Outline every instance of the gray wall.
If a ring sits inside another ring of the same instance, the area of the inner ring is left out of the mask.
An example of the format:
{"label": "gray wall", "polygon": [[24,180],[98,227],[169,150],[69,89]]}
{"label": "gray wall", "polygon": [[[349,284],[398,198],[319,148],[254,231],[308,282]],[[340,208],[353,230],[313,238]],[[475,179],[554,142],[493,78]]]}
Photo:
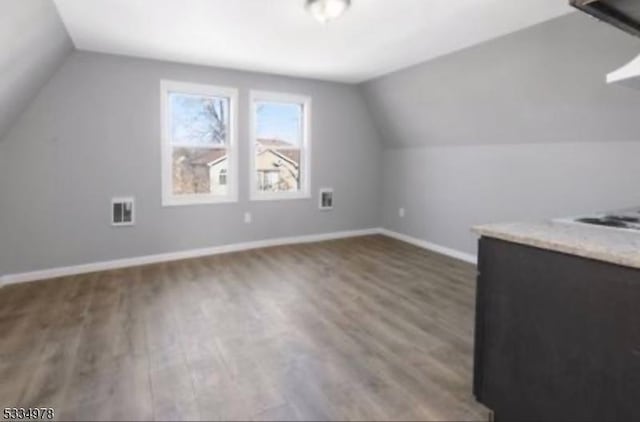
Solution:
{"label": "gray wall", "polygon": [[[475,237],[468,231],[472,224],[506,220],[535,219],[640,204],[636,180],[640,180],[640,92],[604,85],[604,75],[640,52],[640,42],[576,13],[370,82],[359,87],[315,81],[77,52],[73,53],[0,143],[0,274],[269,238],[375,227],[382,223],[388,228],[465,252],[475,253]],[[161,208],[159,80],[163,78],[240,87],[240,202],[236,204]],[[333,213],[320,213],[314,200],[251,202],[247,199],[248,90],[254,88],[312,95],[314,103],[312,188],[315,195],[320,186],[335,186],[337,203]],[[109,226],[109,198],[116,195],[136,195],[139,221],[134,228],[114,229]],[[255,223],[246,226],[241,220],[245,211],[252,211]],[[399,207],[407,208],[406,218],[398,218]],[[377,128],[387,149],[382,154]],[[365,99],[376,124],[368,116]]]}
{"label": "gray wall", "polygon": [[72,50],[73,45],[58,15],[56,8],[51,0],[3,0],[0,5],[0,65],[0,138],[35,96],[38,91],[55,72]]}
{"label": "gray wall", "polygon": [[[389,149],[384,152],[383,227],[470,254],[476,254],[476,237],[468,230],[473,225],[494,222],[537,220],[640,205],[640,142],[572,143],[443,147],[421,147]],[[406,207],[406,217],[400,218],[398,214],[398,207]]]}
{"label": "gray wall", "polygon": [[[605,74],[624,64],[640,52],[640,40],[578,14],[571,14],[516,33],[367,83],[362,87],[387,149],[383,156],[384,189],[383,222],[387,228],[465,252],[475,253],[475,236],[468,231],[472,224],[560,216],[640,204],[640,191],[633,181],[640,180],[640,141],[640,91],[604,84]],[[398,207],[407,207],[407,215],[403,220],[398,217]]]}
{"label": "gray wall", "polygon": [[[79,52],[75,51],[0,144],[0,193],[0,223],[4,232],[0,244],[0,272],[4,274],[261,239],[377,227],[379,223],[380,140],[356,86]],[[160,170],[160,82],[163,78],[236,87],[240,89],[239,120],[240,161],[240,203],[162,208]],[[313,146],[311,179],[314,198],[307,200],[248,202],[248,89],[272,90],[310,95],[313,100],[312,140]],[[132,228],[111,228],[109,222],[110,197],[119,195],[135,195],[137,202],[137,225]],[[336,205],[333,212],[320,212],[317,208],[317,188],[334,186]],[[243,224],[244,211],[253,212],[254,224]]]}

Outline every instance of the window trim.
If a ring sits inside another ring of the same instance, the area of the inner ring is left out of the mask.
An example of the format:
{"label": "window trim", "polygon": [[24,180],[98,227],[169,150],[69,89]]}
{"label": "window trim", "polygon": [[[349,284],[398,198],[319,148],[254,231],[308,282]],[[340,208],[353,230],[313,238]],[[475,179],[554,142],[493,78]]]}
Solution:
{"label": "window trim", "polygon": [[[249,166],[249,189],[251,201],[263,201],[284,200],[307,199],[311,199],[311,156],[312,152],[311,133],[312,101],[310,96],[277,92],[255,90],[251,90],[249,95],[250,125]],[[300,147],[301,159],[300,164],[302,168],[300,174],[300,190],[296,192],[281,192],[263,193],[258,190],[257,186],[258,180],[255,168],[255,161],[257,133],[257,124],[256,103],[259,101],[281,103],[295,103],[303,105],[303,130],[302,143]]]}
{"label": "window trim", "polygon": [[[238,202],[239,179],[238,126],[238,90],[235,88],[167,80],[161,80],[160,84],[161,106],[161,163],[162,207],[215,204]],[[168,99],[170,91],[189,95],[225,97],[229,98],[229,128],[228,143],[226,147],[228,158],[227,186],[228,192],[226,196],[219,196],[211,194],[200,194],[178,195],[173,194],[172,153],[175,146],[171,144],[170,115],[170,105]]]}

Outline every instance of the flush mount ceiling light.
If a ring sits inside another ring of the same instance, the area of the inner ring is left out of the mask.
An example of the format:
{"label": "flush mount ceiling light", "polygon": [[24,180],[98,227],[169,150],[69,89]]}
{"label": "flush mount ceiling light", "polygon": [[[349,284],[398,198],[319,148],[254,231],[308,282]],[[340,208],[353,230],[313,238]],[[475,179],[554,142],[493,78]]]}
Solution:
{"label": "flush mount ceiling light", "polygon": [[307,10],[320,22],[324,23],[337,18],[344,14],[351,4],[351,0],[307,0],[306,5]]}

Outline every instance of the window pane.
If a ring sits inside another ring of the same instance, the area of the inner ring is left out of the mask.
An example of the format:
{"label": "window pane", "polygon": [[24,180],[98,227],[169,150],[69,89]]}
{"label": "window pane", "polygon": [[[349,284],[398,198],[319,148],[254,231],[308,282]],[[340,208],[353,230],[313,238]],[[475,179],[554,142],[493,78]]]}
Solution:
{"label": "window pane", "polygon": [[173,149],[172,160],[172,165],[173,192],[175,195],[196,194],[210,194],[223,196],[228,193],[227,179],[228,165],[227,149],[190,148],[177,147]]}
{"label": "window pane", "polygon": [[257,145],[256,156],[256,165],[258,190],[262,192],[295,192],[300,190],[300,161],[301,153],[299,149],[278,149],[272,146],[271,143],[259,140]]}
{"label": "window pane", "polygon": [[303,108],[302,104],[290,103],[280,103],[260,101],[256,103],[256,110],[257,136],[259,140],[270,141],[281,146],[288,147],[298,147],[302,146],[303,134]]}
{"label": "window pane", "polygon": [[219,145],[227,143],[229,122],[229,98],[201,96],[175,93],[169,93],[171,112],[171,136],[173,144],[210,145]]}

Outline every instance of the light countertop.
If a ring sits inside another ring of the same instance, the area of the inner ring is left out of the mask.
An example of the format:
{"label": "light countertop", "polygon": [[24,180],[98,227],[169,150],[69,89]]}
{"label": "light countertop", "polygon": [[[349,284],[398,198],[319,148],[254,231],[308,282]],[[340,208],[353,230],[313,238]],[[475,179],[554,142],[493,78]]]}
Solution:
{"label": "light countertop", "polygon": [[640,269],[640,232],[601,227],[584,224],[550,221],[544,222],[527,222],[488,224],[473,227],[473,231],[479,235],[574,255]]}

